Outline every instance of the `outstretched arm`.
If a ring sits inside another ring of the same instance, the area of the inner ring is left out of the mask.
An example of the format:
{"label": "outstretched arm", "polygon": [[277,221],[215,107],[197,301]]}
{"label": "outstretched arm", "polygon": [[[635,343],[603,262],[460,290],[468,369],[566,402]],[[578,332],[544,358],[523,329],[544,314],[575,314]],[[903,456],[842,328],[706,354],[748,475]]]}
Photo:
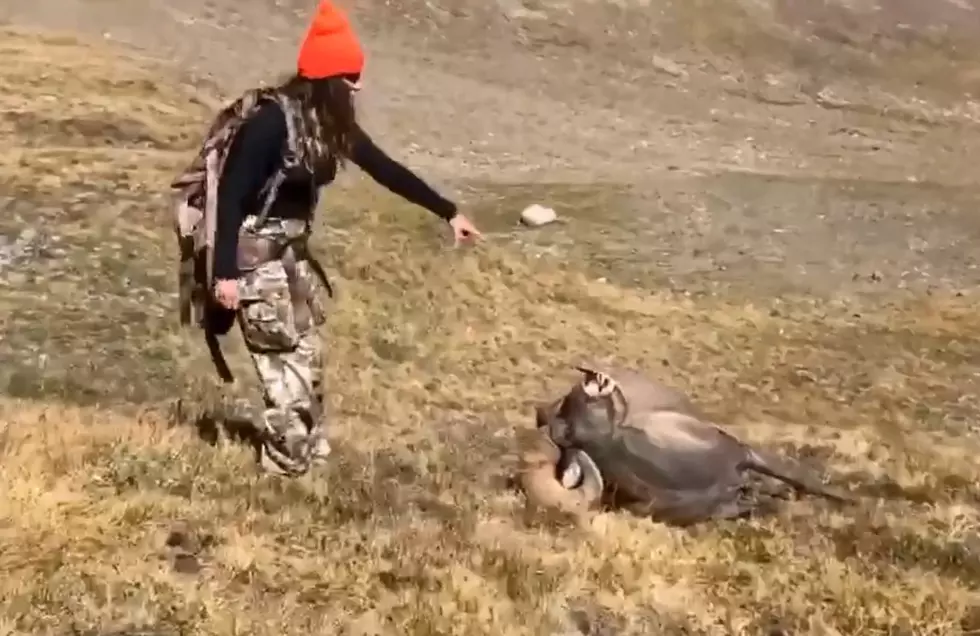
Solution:
{"label": "outstretched arm", "polygon": [[426,209],[447,221],[451,220],[457,213],[456,205],[439,194],[410,170],[386,154],[373,141],[360,127],[356,127],[353,132],[351,155],[350,159],[377,182],[389,190],[410,202]]}

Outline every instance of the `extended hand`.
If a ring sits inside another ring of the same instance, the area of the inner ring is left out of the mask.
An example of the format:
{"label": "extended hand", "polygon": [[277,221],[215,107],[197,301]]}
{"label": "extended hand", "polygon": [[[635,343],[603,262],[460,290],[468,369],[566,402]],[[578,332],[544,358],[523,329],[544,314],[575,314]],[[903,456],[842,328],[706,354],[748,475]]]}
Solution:
{"label": "extended hand", "polygon": [[239,304],[238,281],[234,279],[220,279],[215,282],[214,291],[214,296],[217,302],[223,307],[230,310],[236,310]]}
{"label": "extended hand", "polygon": [[462,242],[475,242],[482,235],[466,216],[462,214],[458,214],[450,220],[449,223],[453,230],[454,240],[454,246],[458,246]]}

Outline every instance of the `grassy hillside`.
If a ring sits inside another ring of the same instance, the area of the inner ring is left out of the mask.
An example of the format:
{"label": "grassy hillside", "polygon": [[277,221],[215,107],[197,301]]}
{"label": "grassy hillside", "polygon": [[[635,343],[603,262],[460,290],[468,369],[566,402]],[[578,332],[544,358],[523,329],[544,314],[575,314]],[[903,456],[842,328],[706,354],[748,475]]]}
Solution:
{"label": "grassy hillside", "polygon": [[[0,209],[0,387],[7,394],[0,402],[0,634],[591,634],[963,634],[980,632],[980,548],[977,539],[980,494],[974,400],[959,388],[975,370],[975,337],[980,321],[969,299],[937,294],[855,309],[856,304],[628,289],[600,279],[578,260],[536,255],[496,236],[477,249],[452,251],[440,224],[356,177],[328,195],[316,233],[341,292],[328,324],[328,383],[336,451],[331,466],[294,482],[255,475],[249,454],[233,443],[208,444],[194,425],[197,412],[224,399],[199,344],[176,331],[174,255],[165,185],[188,158],[215,101],[173,73],[123,51],[52,35],[0,32]],[[623,515],[606,514],[590,529],[574,529],[529,517],[506,482],[516,463],[511,450],[514,427],[530,426],[530,404],[566,387],[573,361],[611,355],[648,368],[695,395],[699,402],[749,440],[795,452],[868,498],[856,511],[839,512],[811,500],[788,502],[776,518],[675,531]],[[491,196],[473,210],[478,219],[504,214]],[[613,200],[587,200],[596,213]]]}

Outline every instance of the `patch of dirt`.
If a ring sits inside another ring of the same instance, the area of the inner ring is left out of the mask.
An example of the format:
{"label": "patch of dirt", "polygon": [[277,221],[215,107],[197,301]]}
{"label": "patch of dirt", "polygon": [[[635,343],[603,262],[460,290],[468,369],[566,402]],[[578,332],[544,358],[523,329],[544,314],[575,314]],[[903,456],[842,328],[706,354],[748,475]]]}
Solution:
{"label": "patch of dirt", "polygon": [[[583,189],[594,183],[630,189],[630,196],[587,209],[590,221],[609,236],[630,227],[626,245],[603,239],[578,245],[597,261],[623,265],[617,280],[690,287],[704,280],[751,285],[760,293],[896,293],[912,287],[960,292],[976,286],[978,266],[970,245],[980,237],[972,212],[977,196],[971,158],[980,154],[980,105],[968,97],[980,71],[964,33],[971,23],[969,4],[944,2],[926,14],[905,4],[764,2],[663,2],[652,12],[647,3],[425,4],[363,0],[350,5],[371,53],[362,113],[381,144],[484,215],[492,217],[496,192],[526,191],[522,206],[548,194],[548,182]],[[39,0],[6,3],[0,17],[134,43],[155,56],[179,61],[186,72],[230,92],[273,78],[290,68],[308,8],[305,3],[170,2],[152,6],[100,0],[79,5]],[[188,142],[197,129],[167,126],[174,139],[140,128],[146,119],[138,116],[126,130],[147,145],[170,147]],[[38,139],[79,123],[65,114],[29,111],[7,114],[9,120],[46,117],[51,123],[33,129]],[[46,75],[34,90],[42,103],[61,106],[42,91],[72,79]],[[845,47],[830,31],[850,34]],[[473,179],[491,187],[469,188]]]}
{"label": "patch of dirt", "polygon": [[[1,235],[24,248],[0,270],[0,480],[0,569],[0,629],[28,633],[473,634],[697,634],[958,633],[977,628],[978,366],[975,356],[975,187],[970,161],[980,146],[966,54],[946,76],[919,83],[940,53],[891,81],[886,76],[915,46],[875,48],[854,35],[846,48],[825,34],[866,28],[829,5],[806,14],[794,3],[461,3],[353,2],[370,51],[365,120],[382,144],[466,200],[492,240],[474,250],[450,251],[439,223],[351,173],[338,184],[320,218],[316,236],[341,292],[325,330],[334,452],[331,466],[299,481],[255,477],[249,450],[232,443],[206,444],[190,422],[251,389],[236,335],[228,343],[243,385],[226,392],[216,387],[200,338],[175,331],[174,266],[165,185],[186,160],[221,96],[289,69],[309,3],[12,1],[0,6],[0,18],[97,38],[5,30],[0,37]],[[822,459],[833,479],[868,497],[856,513],[797,500],[775,518],[678,531],[610,514],[590,531],[527,522],[519,496],[501,487],[514,468],[513,427],[530,424],[531,405],[567,385],[571,363],[607,355],[650,369],[684,390],[748,441]],[[553,204],[568,223],[531,232],[511,227],[524,204]],[[178,522],[209,538],[207,550],[166,553],[168,539]],[[114,40],[137,44],[157,62],[116,46]],[[821,44],[797,33],[819,21]]]}

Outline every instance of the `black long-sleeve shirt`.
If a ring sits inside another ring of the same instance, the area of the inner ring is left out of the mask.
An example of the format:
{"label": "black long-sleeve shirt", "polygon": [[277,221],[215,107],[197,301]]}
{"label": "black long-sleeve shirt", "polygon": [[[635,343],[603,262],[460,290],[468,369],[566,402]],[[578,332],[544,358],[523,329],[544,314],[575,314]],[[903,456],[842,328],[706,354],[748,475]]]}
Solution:
{"label": "black long-sleeve shirt", "polygon": [[[214,275],[216,279],[235,279],[239,274],[237,263],[238,235],[242,222],[247,215],[258,212],[261,204],[260,190],[281,165],[283,148],[287,133],[285,115],[277,104],[268,101],[243,125],[232,144],[219,182],[214,257]],[[403,198],[430,211],[448,221],[456,214],[456,205],[441,196],[407,168],[385,154],[359,126],[352,133],[352,149],[350,159],[377,182]],[[282,218],[309,218],[316,206],[319,188],[332,182],[336,177],[337,161],[331,159],[316,167],[316,175],[293,175],[281,184],[269,215]]]}

